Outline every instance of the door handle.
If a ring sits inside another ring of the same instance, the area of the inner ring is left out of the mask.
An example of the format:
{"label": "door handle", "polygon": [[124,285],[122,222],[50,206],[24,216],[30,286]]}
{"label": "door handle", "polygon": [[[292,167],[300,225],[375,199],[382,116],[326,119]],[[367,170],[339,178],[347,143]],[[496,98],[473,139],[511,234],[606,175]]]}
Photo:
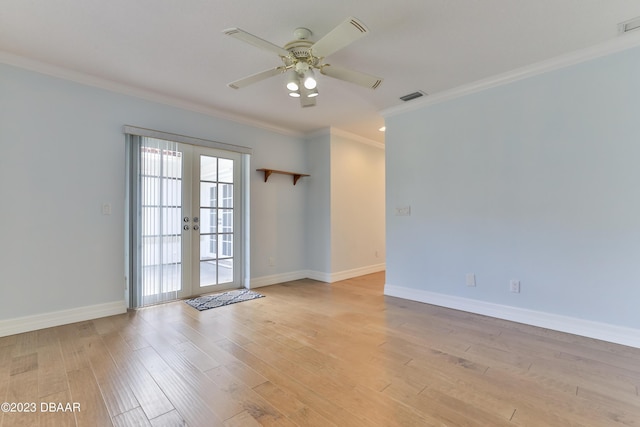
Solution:
{"label": "door handle", "polygon": [[197,230],[195,231],[199,230],[199,227],[196,223],[193,227],[193,230]]}
{"label": "door handle", "polygon": [[193,219],[194,224],[195,223],[199,222],[199,219],[196,215]]}
{"label": "door handle", "polygon": [[183,230],[187,231],[188,229],[189,231],[189,225],[184,224],[186,225],[183,226]]}
{"label": "door handle", "polygon": [[190,219],[188,218],[190,217],[186,216],[183,218],[183,222],[188,223]]}

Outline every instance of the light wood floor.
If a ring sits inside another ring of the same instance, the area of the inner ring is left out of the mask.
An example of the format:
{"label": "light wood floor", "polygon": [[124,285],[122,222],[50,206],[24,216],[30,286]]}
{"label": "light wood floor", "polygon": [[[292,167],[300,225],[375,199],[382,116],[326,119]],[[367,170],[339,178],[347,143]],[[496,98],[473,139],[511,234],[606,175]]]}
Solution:
{"label": "light wood floor", "polygon": [[[200,313],[182,302],[152,307],[127,314],[0,338],[0,402],[37,403],[36,413],[0,413],[0,426],[214,426],[485,426],[607,426],[640,425],[640,350],[418,303],[383,296],[384,274],[374,274],[329,285],[307,279],[259,289],[267,297]],[[80,412],[42,412],[41,403],[80,403]]]}

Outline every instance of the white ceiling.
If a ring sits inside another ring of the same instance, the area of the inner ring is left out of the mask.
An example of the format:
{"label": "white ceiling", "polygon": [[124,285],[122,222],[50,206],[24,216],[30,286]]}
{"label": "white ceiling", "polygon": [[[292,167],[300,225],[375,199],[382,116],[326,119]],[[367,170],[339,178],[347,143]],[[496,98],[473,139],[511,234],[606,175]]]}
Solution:
{"label": "white ceiling", "polygon": [[[7,57],[19,57],[169,97],[184,105],[299,133],[306,133],[332,126],[382,143],[384,136],[378,129],[384,122],[379,111],[401,104],[400,96],[419,90],[434,94],[616,38],[618,23],[640,16],[640,0],[325,0],[321,1],[267,0],[0,0],[0,52]],[[281,46],[293,39],[293,29],[305,26],[313,31],[312,40],[317,40],[349,16],[358,17],[372,33],[327,58],[327,62],[384,77],[382,85],[375,91],[323,76],[319,77],[319,95],[316,107],[301,109],[298,101],[287,96],[283,76],[277,76],[240,90],[228,88],[226,83],[281,64],[277,56],[224,35],[222,30],[235,26]]]}

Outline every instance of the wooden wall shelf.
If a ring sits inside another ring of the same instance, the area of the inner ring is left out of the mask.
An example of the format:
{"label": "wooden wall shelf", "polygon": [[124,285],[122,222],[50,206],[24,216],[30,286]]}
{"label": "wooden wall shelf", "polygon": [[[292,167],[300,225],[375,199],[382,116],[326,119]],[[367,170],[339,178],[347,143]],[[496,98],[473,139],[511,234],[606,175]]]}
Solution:
{"label": "wooden wall shelf", "polygon": [[293,176],[293,184],[296,185],[296,184],[300,178],[306,176],[311,176],[307,174],[277,170],[271,169],[261,168],[255,170],[259,171],[264,172],[264,182],[268,182],[267,181],[270,175],[274,173],[279,174],[289,175]]}

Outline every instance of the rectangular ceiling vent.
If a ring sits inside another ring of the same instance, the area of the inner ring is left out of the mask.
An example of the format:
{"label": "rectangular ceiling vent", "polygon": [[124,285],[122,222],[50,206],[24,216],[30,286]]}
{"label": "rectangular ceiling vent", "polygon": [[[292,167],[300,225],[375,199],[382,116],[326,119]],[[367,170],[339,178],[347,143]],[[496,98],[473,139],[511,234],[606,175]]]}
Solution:
{"label": "rectangular ceiling vent", "polygon": [[626,21],[619,24],[618,25],[618,30],[620,34],[623,34],[632,31],[640,29],[640,17],[638,17],[631,20]]}
{"label": "rectangular ceiling vent", "polygon": [[417,91],[400,97],[401,100],[406,102],[423,96],[428,94],[422,91]]}

